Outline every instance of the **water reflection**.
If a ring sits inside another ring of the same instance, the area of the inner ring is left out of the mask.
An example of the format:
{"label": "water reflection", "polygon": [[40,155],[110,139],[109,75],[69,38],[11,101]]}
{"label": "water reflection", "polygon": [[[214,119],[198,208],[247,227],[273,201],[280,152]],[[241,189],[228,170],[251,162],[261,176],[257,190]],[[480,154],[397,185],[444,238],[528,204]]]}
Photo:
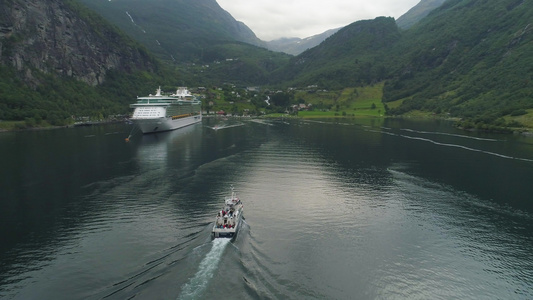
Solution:
{"label": "water reflection", "polygon": [[185,167],[187,163],[192,161],[192,157],[195,152],[199,152],[202,144],[202,124],[199,123],[173,131],[151,134],[142,135],[138,137],[140,140],[137,145],[135,157],[143,171],[150,169],[157,169],[164,170],[178,166]]}
{"label": "water reflection", "polygon": [[[0,297],[41,298],[151,298],[174,298],[191,292],[190,287],[201,287],[199,297],[208,299],[237,290],[241,298],[333,298],[337,299],[414,298],[532,298],[533,247],[531,203],[533,167],[531,162],[512,158],[533,159],[532,143],[519,137],[460,132],[442,122],[419,123],[402,120],[230,120],[205,118],[202,123],[178,131],[133,137],[129,143],[124,143],[129,127],[106,127],[1,136],[0,159],[11,171],[0,170],[0,221],[3,225],[0,258]],[[234,185],[245,205],[246,226],[235,241],[220,251],[211,251],[209,228],[230,185]]]}
{"label": "water reflection", "polygon": [[[526,270],[532,269],[533,258],[526,250],[533,246],[531,232],[531,217],[514,208],[506,209],[509,202],[505,197],[488,198],[477,192],[488,184],[501,189],[500,179],[485,175],[487,161],[502,174],[517,167],[510,159],[467,151],[471,157],[465,157],[461,147],[441,148],[434,144],[422,143],[396,134],[412,128],[373,127],[355,123],[338,125],[306,121],[288,126],[273,126],[268,142],[244,156],[245,194],[253,195],[249,201],[254,210],[246,212],[251,227],[249,246],[244,245],[245,288],[250,290],[249,294],[268,298],[331,297],[341,299],[357,298],[364,299],[399,297],[404,298],[488,297],[505,298],[511,295],[530,295],[532,274]],[[442,175],[447,173],[462,176],[463,171],[481,177],[484,183],[470,180],[463,190],[457,189],[454,180]],[[497,139],[472,137],[480,149]],[[518,200],[531,210],[526,192],[518,191]],[[450,142],[459,144],[465,137],[452,134],[436,134],[457,139]],[[531,166],[521,160],[517,162],[531,175]],[[511,177],[520,186],[528,186],[527,182],[518,177]],[[516,224],[521,224],[522,229],[516,230]],[[321,276],[325,272],[332,275]]]}

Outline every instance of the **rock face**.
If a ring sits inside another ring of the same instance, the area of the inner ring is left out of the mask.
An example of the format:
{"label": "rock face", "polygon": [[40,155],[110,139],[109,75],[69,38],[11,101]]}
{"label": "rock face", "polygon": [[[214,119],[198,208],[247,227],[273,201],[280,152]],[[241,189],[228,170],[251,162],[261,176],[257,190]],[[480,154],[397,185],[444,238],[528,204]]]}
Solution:
{"label": "rock face", "polygon": [[[237,21],[214,0],[123,0],[119,1],[95,0],[77,0],[93,10],[151,51],[155,55],[165,61],[179,61],[183,62],[200,61],[204,60],[204,53],[217,44],[237,41],[263,47],[264,43],[256,37],[254,33],[244,23]],[[212,60],[207,60],[206,63],[212,63]]]}
{"label": "rock face", "polygon": [[32,86],[39,84],[35,71],[67,77],[82,81],[94,86],[103,83],[108,70],[116,70],[128,72],[136,69],[151,70],[155,69],[155,64],[145,51],[119,33],[100,18],[79,6],[71,1],[55,0],[3,0],[0,9],[0,64],[11,66],[24,74],[24,80]]}

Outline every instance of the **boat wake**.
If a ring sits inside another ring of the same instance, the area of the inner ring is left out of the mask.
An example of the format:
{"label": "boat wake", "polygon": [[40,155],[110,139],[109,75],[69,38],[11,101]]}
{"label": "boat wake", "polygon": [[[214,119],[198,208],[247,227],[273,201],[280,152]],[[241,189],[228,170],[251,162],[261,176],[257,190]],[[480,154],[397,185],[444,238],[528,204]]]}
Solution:
{"label": "boat wake", "polygon": [[194,277],[192,278],[182,287],[182,291],[178,299],[199,299],[202,293],[208,285],[209,281],[213,276],[218,266],[218,264],[226,247],[230,243],[230,239],[214,239],[212,242],[213,246],[207,255],[201,262],[198,270]]}
{"label": "boat wake", "polygon": [[216,131],[218,130],[227,129],[229,128],[242,126],[245,124],[243,123],[237,123],[239,124],[227,125],[217,125],[213,127],[211,127],[207,126],[207,127]]}
{"label": "boat wake", "polygon": [[252,122],[264,125],[271,126],[275,126],[272,124],[267,122],[267,121],[255,119],[251,119],[250,122]]}
{"label": "boat wake", "polygon": [[489,141],[494,142],[501,141],[501,140],[485,138],[475,137],[464,135],[447,133],[439,132],[435,132],[421,131],[409,129],[401,129],[399,130],[415,133],[424,134],[443,135],[451,136],[456,137],[470,139],[478,140],[483,141]]}
{"label": "boat wake", "polygon": [[[507,159],[523,161],[529,162],[533,162],[533,159],[511,156],[493,152],[475,148],[473,148],[457,144],[454,144],[439,142],[431,139],[400,134],[395,133],[386,131],[374,130],[368,130],[368,132],[373,132],[390,135],[413,140],[417,140],[431,143],[438,146],[451,147],[459,148],[470,151],[483,153],[489,155]],[[491,141],[497,141],[499,140],[485,139],[480,139],[478,140]],[[403,130],[406,131],[421,133],[428,133],[426,132],[419,132],[411,130]]]}
{"label": "boat wake", "polygon": [[533,162],[533,159],[523,158],[510,156],[493,152],[483,150],[464,146],[461,145],[444,143],[434,141],[434,140],[417,137],[415,137],[400,135],[401,136],[405,138],[422,141],[429,142],[436,145],[450,147],[462,148],[462,149],[470,151],[478,152],[507,159],[521,160],[522,161]]}

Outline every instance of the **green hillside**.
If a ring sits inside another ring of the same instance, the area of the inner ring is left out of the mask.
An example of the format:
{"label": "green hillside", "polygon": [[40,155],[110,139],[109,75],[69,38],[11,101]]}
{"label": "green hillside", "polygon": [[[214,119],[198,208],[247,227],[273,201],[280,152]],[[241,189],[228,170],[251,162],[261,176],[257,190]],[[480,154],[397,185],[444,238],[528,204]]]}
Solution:
{"label": "green hillside", "polygon": [[148,48],[153,53],[163,60],[178,62],[189,61],[210,62],[208,57],[204,56],[211,46],[221,43],[234,42],[242,42],[254,45],[261,45],[261,42],[249,28],[241,22],[237,22],[232,16],[221,8],[215,0],[129,0],[125,1],[91,0],[79,0]]}
{"label": "green hillside", "polygon": [[267,85],[272,81],[271,73],[276,70],[286,65],[290,58],[287,54],[271,51],[255,46],[243,43],[233,42],[221,42],[204,50],[204,57],[208,62],[201,65],[181,67],[180,68],[185,74],[191,78],[190,82],[195,82],[201,85],[219,85],[225,83],[230,83],[242,86]]}
{"label": "green hillside", "polygon": [[[74,122],[76,118],[85,117],[96,120],[113,115],[129,113],[128,104],[141,92],[151,91],[157,84],[175,83],[182,76],[159,62],[143,47],[106,22],[102,17],[73,1],[52,0],[45,3],[34,4],[23,0],[13,0],[0,7],[1,30],[0,41],[0,120],[2,125],[10,121],[25,121],[19,127],[32,126],[65,125]],[[54,24],[49,30],[40,32],[36,30],[50,23]],[[101,83],[93,86],[90,79],[96,77]],[[43,14],[40,5],[46,6],[49,10]],[[82,47],[86,41],[91,47]],[[11,24],[22,24],[15,27]],[[102,73],[96,76],[97,71]]]}
{"label": "green hillside", "polygon": [[222,83],[227,82],[244,85],[263,85],[270,82],[270,73],[281,66],[286,64],[290,56],[286,54],[273,52],[259,46],[264,45],[247,26],[237,21],[228,13],[221,8],[215,0],[129,0],[125,1],[89,0],[79,0],[148,48],[153,53],[160,59],[170,65],[176,66],[179,71],[188,79],[188,84],[205,85]]}
{"label": "green hillside", "polygon": [[301,102],[307,104],[311,104],[310,109],[298,112],[298,116],[307,118],[314,117],[330,117],[345,116],[347,117],[362,116],[382,117],[385,112],[383,104],[381,101],[383,86],[383,82],[378,84],[354,88],[345,88],[339,91],[300,91],[296,92],[294,97],[297,102]]}
{"label": "green hillside", "polygon": [[397,58],[393,71],[394,77],[387,82],[384,91],[384,102],[402,100],[402,104],[390,113],[399,114],[414,110],[423,110],[471,119],[474,123],[504,125],[501,116],[526,113],[525,109],[533,108],[533,28],[530,23],[533,18],[533,1],[501,0],[480,1],[476,0],[450,0],[404,34],[400,42],[392,49]]}
{"label": "green hillside", "polygon": [[346,26],[330,37],[317,47],[310,49],[291,59],[290,63],[286,68],[275,73],[274,77],[279,80],[280,84],[292,86],[316,85],[329,89],[340,89],[347,87],[366,85],[381,81],[387,78],[390,61],[388,51],[401,37],[400,33],[393,18],[380,17],[373,20],[360,21]]}
{"label": "green hillside", "polygon": [[400,32],[391,19],[383,18],[353,23],[329,38],[324,43],[291,59],[290,65],[284,72],[283,80],[293,85],[317,84],[321,87],[332,89],[363,85],[385,80],[383,100],[390,109],[388,113],[396,115],[418,110],[465,119],[465,125],[482,127],[486,125],[519,126],[517,116],[527,114],[529,109],[533,108],[533,55],[533,27],[530,23],[533,18],[533,2],[513,0],[449,0],[410,29]]}
{"label": "green hillside", "polygon": [[397,19],[396,23],[399,27],[403,29],[407,29],[411,27],[418,22],[432,11],[442,5],[446,0],[422,0],[412,8],[406,13]]}

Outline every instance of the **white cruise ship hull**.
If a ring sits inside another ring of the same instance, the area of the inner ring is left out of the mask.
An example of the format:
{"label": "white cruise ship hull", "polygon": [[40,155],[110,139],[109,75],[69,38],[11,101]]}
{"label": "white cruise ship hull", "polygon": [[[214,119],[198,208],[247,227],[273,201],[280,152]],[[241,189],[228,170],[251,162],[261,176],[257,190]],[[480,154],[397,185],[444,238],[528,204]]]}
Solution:
{"label": "white cruise ship hull", "polygon": [[167,131],[178,129],[196,123],[201,122],[202,118],[201,111],[201,101],[197,100],[185,87],[179,87],[175,94],[163,95],[160,88],[156,89],[156,94],[143,97],[137,97],[137,102],[129,107],[134,108],[133,115],[130,120],[138,127],[143,134]]}
{"label": "white cruise ship hull", "polygon": [[202,115],[197,115],[175,119],[170,117],[152,118],[142,118],[136,119],[134,118],[130,119],[141,131],[143,134],[150,133],[160,132],[173,130],[188,126],[202,121]]}

